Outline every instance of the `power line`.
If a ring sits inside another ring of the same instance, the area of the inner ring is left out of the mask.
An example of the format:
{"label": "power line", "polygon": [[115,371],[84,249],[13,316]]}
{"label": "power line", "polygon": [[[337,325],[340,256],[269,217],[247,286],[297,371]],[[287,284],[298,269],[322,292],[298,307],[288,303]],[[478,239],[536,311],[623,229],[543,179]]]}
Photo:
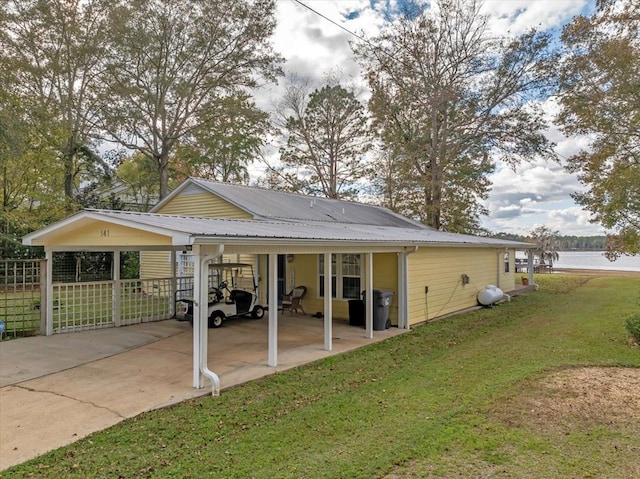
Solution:
{"label": "power line", "polygon": [[350,35],[372,46],[373,46],[368,40],[361,36],[348,29],[344,26],[340,24],[321,13],[300,1],[301,0],[292,0],[296,3],[305,8],[329,22],[341,29]]}
{"label": "power line", "polygon": [[395,57],[395,56],[379,46],[374,44],[367,39],[359,35],[321,13],[299,0],[291,0],[294,2],[318,16],[336,26],[350,35],[366,44],[374,50],[386,56],[392,60],[401,64],[406,67],[409,65],[403,60]]}

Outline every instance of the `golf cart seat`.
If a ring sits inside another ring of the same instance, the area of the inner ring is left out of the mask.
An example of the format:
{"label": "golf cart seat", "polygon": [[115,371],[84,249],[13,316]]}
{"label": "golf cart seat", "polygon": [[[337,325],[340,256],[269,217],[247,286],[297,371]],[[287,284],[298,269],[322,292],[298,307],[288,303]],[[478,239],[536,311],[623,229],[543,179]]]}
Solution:
{"label": "golf cart seat", "polygon": [[249,312],[252,302],[252,294],[246,291],[240,290],[232,290],[230,294],[229,298],[231,302],[236,304],[238,312]]}
{"label": "golf cart seat", "polygon": [[291,312],[300,312],[304,315],[306,314],[302,306],[302,302],[307,290],[306,286],[296,286],[290,293],[282,297],[282,308],[283,312],[288,309]]}

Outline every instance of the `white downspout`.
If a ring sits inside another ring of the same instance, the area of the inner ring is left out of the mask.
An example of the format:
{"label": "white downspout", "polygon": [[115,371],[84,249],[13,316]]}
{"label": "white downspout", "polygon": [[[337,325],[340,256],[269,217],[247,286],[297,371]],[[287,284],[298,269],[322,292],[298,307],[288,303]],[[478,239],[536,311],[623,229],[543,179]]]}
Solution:
{"label": "white downspout", "polygon": [[198,345],[199,353],[199,372],[210,380],[212,385],[212,396],[220,396],[220,381],[218,375],[208,368],[208,320],[207,316],[208,308],[208,279],[207,275],[206,262],[214,258],[220,257],[224,251],[224,244],[219,244],[216,252],[207,254],[199,258],[199,275],[198,279],[199,287],[197,304],[195,305],[198,309],[199,337]]}
{"label": "white downspout", "polygon": [[418,251],[419,246],[413,246],[413,248],[408,250],[406,249],[402,252],[398,254],[398,306],[398,327],[404,329],[409,329],[409,320],[408,309],[409,299],[408,276],[409,265],[408,264],[408,256]]}
{"label": "white downspout", "polygon": [[373,338],[373,253],[365,253],[365,322],[366,332],[365,336],[368,340]]}

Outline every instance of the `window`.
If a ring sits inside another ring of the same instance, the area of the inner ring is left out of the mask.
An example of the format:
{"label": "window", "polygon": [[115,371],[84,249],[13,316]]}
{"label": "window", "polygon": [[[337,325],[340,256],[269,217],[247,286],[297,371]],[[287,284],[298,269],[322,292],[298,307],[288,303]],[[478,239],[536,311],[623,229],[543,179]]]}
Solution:
{"label": "window", "polygon": [[505,252],[504,255],[504,273],[509,273],[510,271],[510,254],[509,252]]}
{"label": "window", "polygon": [[[360,299],[361,287],[361,256],[358,254],[332,254],[332,297],[339,299]],[[324,255],[319,255],[319,287],[320,297],[324,297]]]}

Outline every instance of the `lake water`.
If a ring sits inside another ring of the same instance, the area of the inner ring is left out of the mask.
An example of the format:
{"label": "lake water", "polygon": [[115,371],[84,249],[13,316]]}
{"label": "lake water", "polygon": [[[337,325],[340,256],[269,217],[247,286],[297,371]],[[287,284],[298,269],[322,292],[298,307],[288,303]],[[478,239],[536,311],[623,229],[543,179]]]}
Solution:
{"label": "lake water", "polygon": [[603,252],[595,251],[559,251],[559,261],[554,262],[554,268],[591,269],[607,270],[630,271],[640,271],[640,256],[623,256],[612,262],[605,257]]}

